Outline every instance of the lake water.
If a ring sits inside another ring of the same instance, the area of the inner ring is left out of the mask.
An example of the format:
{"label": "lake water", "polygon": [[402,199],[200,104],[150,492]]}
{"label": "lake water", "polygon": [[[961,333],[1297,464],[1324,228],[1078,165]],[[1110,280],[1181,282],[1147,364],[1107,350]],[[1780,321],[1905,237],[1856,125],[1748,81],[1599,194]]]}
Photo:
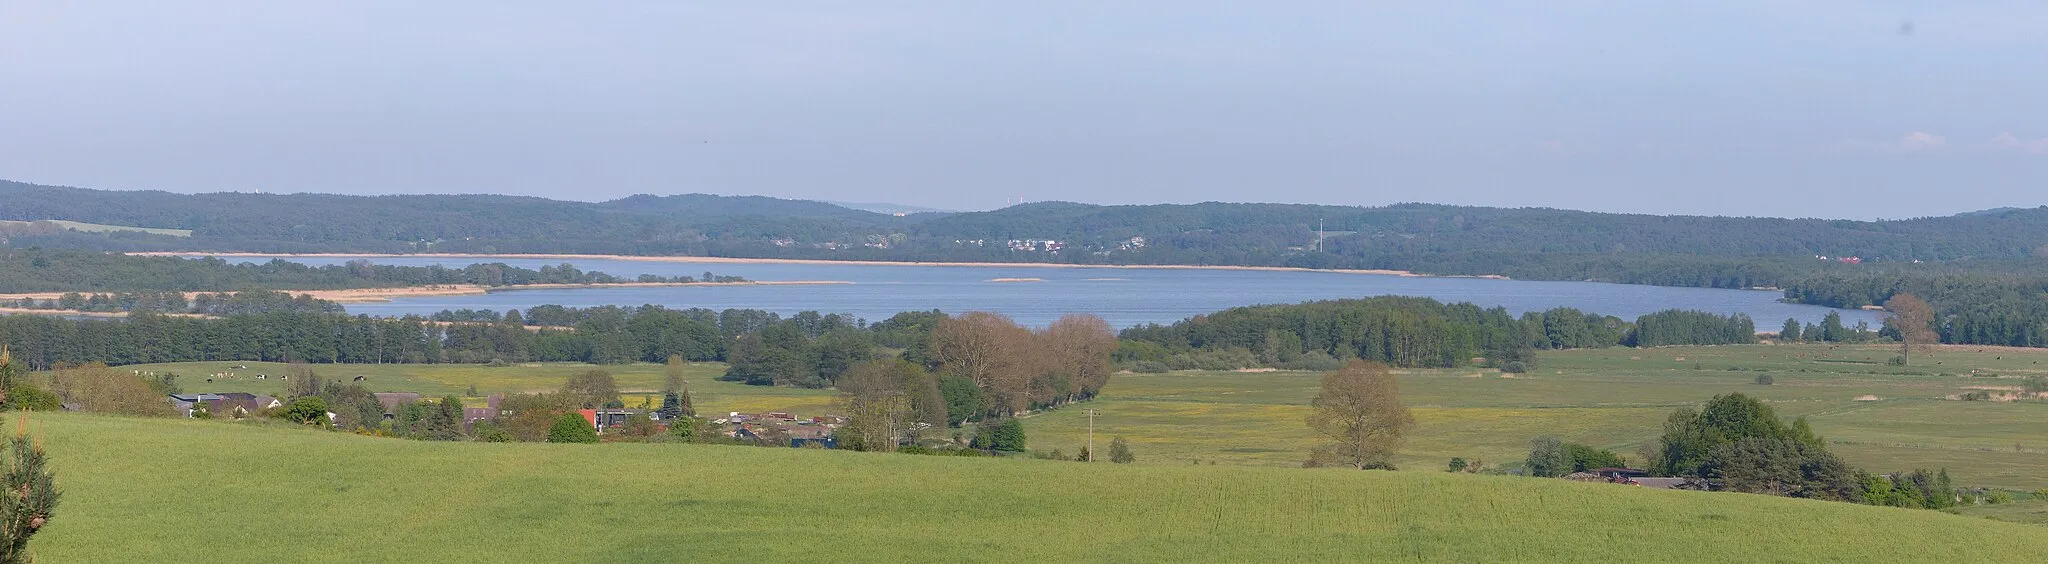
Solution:
{"label": "lake water", "polygon": [[[1471,302],[1485,307],[1502,306],[1517,314],[1563,306],[1629,319],[1660,310],[1676,308],[1751,315],[1761,330],[1773,330],[1789,317],[1816,324],[1830,311],[1840,312],[1849,327],[1863,320],[1880,326],[1878,313],[1781,303],[1779,292],[1588,283],[1421,277],[1294,271],[821,264],[682,263],[584,259],[574,260],[497,257],[367,257],[376,264],[459,267],[478,262],[501,262],[529,269],[569,262],[578,268],[630,278],[641,274],[698,275],[706,271],[761,281],[823,280],[852,282],[840,285],[762,286],[758,285],[510,290],[483,295],[405,298],[386,303],[346,303],[349,312],[381,316],[431,313],[446,309],[524,309],[548,303],[575,307],[656,304],[672,308],[757,309],[789,314],[807,310],[850,314],[874,321],[908,310],[993,311],[1009,315],[1025,325],[1043,326],[1065,313],[1093,313],[1119,328],[1143,323],[1163,323],[1238,306],[1391,295],[1427,297],[1446,302]],[[312,265],[341,264],[353,257],[281,257]],[[1038,278],[1043,282],[994,282],[1000,278]],[[234,258],[238,261],[264,261],[268,258]]]}

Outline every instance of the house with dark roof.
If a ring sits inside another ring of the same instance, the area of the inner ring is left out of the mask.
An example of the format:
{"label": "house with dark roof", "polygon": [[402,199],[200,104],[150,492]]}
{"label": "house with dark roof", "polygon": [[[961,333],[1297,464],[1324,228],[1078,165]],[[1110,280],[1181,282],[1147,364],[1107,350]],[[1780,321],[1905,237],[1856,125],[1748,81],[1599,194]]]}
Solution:
{"label": "house with dark roof", "polygon": [[283,403],[275,397],[242,392],[217,393],[218,398],[208,402],[208,411],[217,415],[238,413],[253,414],[269,408],[282,407]]}
{"label": "house with dark roof", "polygon": [[471,424],[481,420],[496,420],[501,414],[501,405],[504,398],[502,394],[494,394],[486,397],[486,407],[465,407],[463,417],[464,424]]}
{"label": "house with dark roof", "polygon": [[372,394],[380,403],[384,411],[384,418],[389,419],[394,418],[398,411],[405,405],[416,403],[421,399],[421,394],[412,392],[380,392]]}

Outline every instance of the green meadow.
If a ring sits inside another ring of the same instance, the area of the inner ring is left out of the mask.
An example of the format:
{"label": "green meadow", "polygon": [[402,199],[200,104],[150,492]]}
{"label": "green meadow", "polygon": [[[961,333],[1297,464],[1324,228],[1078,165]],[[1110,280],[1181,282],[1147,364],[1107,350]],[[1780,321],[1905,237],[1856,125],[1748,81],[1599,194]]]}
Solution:
{"label": "green meadow", "polygon": [[[1698,405],[1717,393],[1740,392],[1766,399],[1782,416],[1803,416],[1852,464],[1877,472],[1947,467],[1960,484],[2028,491],[2048,486],[2048,401],[1977,402],[1948,399],[1975,390],[2016,388],[2023,377],[2048,374],[2048,350],[1951,347],[1904,368],[1886,365],[1892,348],[1814,345],[1620,348],[1543,353],[1537,370],[1513,376],[1482,369],[1405,371],[1400,376],[1403,398],[1419,420],[1397,462],[1406,470],[1440,470],[1453,456],[1495,465],[1520,461],[1535,436],[1548,435],[1609,449],[1634,460],[1659,437],[1662,421],[1676,408]],[[1303,423],[1321,374],[1305,372],[1177,372],[1162,374],[1117,374],[1097,400],[1025,418],[1031,449],[1077,454],[1086,443],[1092,409],[1097,449],[1117,435],[1130,440],[1142,464],[1298,466],[1315,440]],[[599,368],[616,373],[632,407],[653,399],[643,394],[660,387],[664,367],[648,364],[597,367],[577,364],[536,364],[495,367],[472,365],[315,365],[322,377],[348,379],[361,374],[372,390],[464,395],[473,384],[480,394],[554,389],[575,372]],[[833,391],[748,386],[714,380],[724,366],[694,363],[687,368],[692,392],[701,413],[784,411],[807,415],[831,411]],[[137,370],[178,372],[187,391],[282,391],[280,380],[251,380],[249,373],[282,374],[284,364],[213,362],[123,367]],[[203,376],[237,364],[250,366],[236,379],[203,383]],[[1756,384],[1759,374],[1770,374],[1773,385]]]}
{"label": "green meadow", "polygon": [[1934,512],[1736,494],[1666,491],[1552,480],[1426,472],[1371,472],[1232,466],[1083,464],[1025,459],[958,458],[774,448],[665,444],[439,443],[368,437],[261,423],[37,413],[24,417],[50,453],[64,497],[57,514],[32,547],[42,561],[376,562],[397,561],[978,561],[1015,560],[1100,561],[1700,561],[2048,561],[2048,529]]}

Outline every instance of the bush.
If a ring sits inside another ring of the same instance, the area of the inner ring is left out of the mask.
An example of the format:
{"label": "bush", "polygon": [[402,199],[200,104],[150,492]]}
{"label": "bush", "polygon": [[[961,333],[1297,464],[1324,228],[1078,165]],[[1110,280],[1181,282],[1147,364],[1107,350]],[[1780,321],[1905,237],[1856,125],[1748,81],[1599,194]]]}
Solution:
{"label": "bush", "polygon": [[1754,380],[1755,384],[1768,386],[1774,384],[1774,379],[1772,375],[1766,373],[1764,374],[1758,374]]}
{"label": "bush", "polygon": [[1468,466],[1468,463],[1461,457],[1454,457],[1449,460],[1448,469],[1449,472],[1457,473],[1464,472]]}
{"label": "bush", "polygon": [[7,400],[4,407],[8,409],[23,409],[33,411],[56,411],[62,409],[61,400],[57,395],[36,387],[24,384],[18,384],[7,391]]}
{"label": "bush", "polygon": [[1317,371],[1325,372],[1338,370],[1344,368],[1345,362],[1322,351],[1318,350],[1302,354],[1291,362],[1284,363],[1279,367],[1290,370]]}
{"label": "bush", "polygon": [[1500,369],[1503,373],[1516,374],[1526,373],[1528,369],[1526,364],[1521,361],[1511,361],[1503,364]]}
{"label": "bush", "polygon": [[547,442],[556,443],[595,443],[600,442],[595,429],[580,413],[564,413],[556,418],[555,422],[549,428]]}
{"label": "bush", "polygon": [[508,432],[491,421],[485,420],[476,423],[473,429],[473,437],[480,442],[490,442],[497,443],[516,442],[516,438]]}
{"label": "bush", "polygon": [[326,401],[318,396],[308,396],[295,399],[288,405],[284,407],[280,414],[281,418],[303,425],[326,425],[331,423],[328,419]]}
{"label": "bush", "polygon": [[1983,498],[1984,503],[1994,505],[2012,503],[2015,499],[2010,493],[2001,491],[1988,492]]}
{"label": "bush", "polygon": [[1893,356],[1886,360],[1888,365],[1895,366],[1907,366],[1907,360],[1902,356]]}
{"label": "bush", "polygon": [[998,451],[1021,452],[1025,450],[1026,442],[1024,431],[1020,421],[1012,418],[1005,420],[994,428],[989,445],[989,449]]}
{"label": "bush", "polygon": [[1121,435],[1113,438],[1110,444],[1110,457],[1112,463],[1122,464],[1126,464],[1135,462],[1135,456],[1127,442]]}

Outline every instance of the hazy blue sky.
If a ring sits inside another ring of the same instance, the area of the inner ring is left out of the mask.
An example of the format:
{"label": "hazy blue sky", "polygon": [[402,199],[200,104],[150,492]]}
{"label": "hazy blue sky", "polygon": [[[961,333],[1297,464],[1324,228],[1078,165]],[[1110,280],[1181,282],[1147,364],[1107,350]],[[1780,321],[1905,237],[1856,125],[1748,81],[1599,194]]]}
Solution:
{"label": "hazy blue sky", "polygon": [[490,192],[597,201],[637,193],[707,192],[988,209],[1012,197],[1109,203],[1268,201],[1375,205],[1406,201],[1639,212],[1868,218],[1932,215],[1992,207],[2048,205],[2048,2],[1900,2],[1516,2],[831,2],[460,2],[304,1],[75,2],[0,0],[0,178],[95,188],[356,193]]}

